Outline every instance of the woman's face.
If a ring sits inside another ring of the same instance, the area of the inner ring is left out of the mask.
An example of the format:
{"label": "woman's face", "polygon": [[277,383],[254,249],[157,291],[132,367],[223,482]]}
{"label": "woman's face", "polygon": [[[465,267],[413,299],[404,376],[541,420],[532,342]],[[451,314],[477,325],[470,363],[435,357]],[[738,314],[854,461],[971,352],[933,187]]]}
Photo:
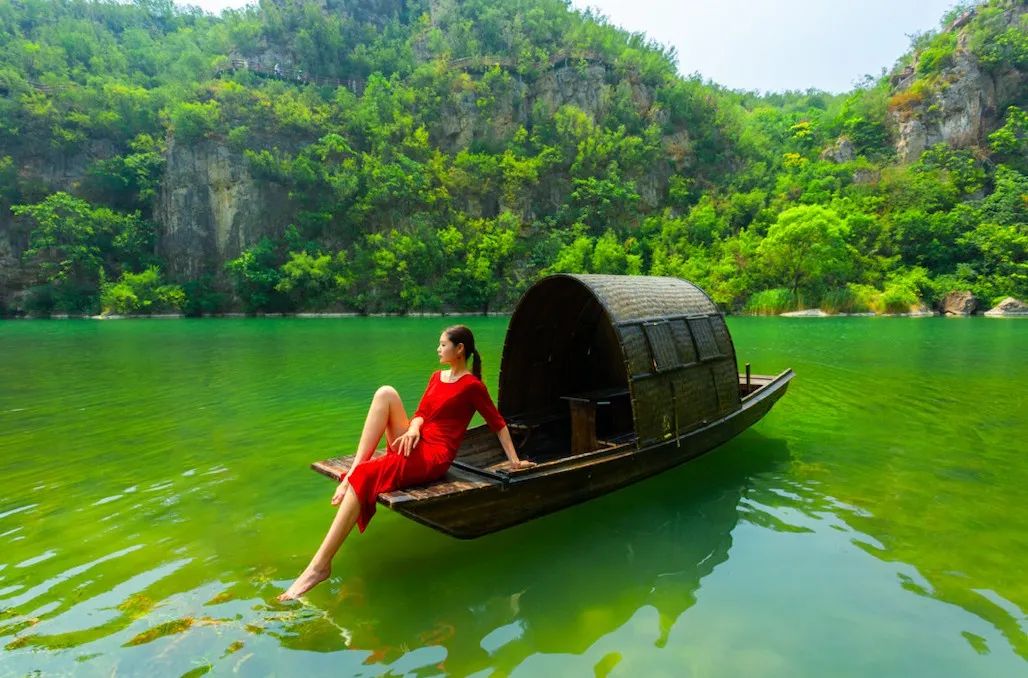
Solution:
{"label": "woman's face", "polygon": [[445,364],[452,364],[455,360],[464,358],[463,344],[453,344],[445,332],[440,335],[439,345],[436,352],[439,356],[439,362]]}

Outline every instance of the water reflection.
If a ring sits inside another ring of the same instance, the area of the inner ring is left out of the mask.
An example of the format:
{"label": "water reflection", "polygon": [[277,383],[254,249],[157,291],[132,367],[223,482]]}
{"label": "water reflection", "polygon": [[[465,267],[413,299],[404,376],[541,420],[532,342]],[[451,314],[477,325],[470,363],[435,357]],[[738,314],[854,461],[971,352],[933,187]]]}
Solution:
{"label": "water reflection", "polygon": [[[1024,657],[1024,613],[992,591],[934,585],[917,570],[897,559],[870,530],[856,530],[855,524],[876,525],[876,518],[860,507],[821,493],[815,485],[797,482],[786,442],[749,432],[711,455],[606,497],[471,543],[448,539],[395,516],[378,522],[375,531],[350,543],[330,581],[299,606],[273,603],[288,566],[265,548],[283,535],[267,535],[259,513],[231,527],[242,539],[254,539],[254,554],[243,558],[237,541],[191,542],[180,533],[148,541],[118,520],[112,521],[114,551],[68,568],[80,555],[43,542],[26,559],[0,565],[0,632],[11,671],[61,668],[79,674],[157,670],[168,673],[214,668],[254,675],[304,669],[356,675],[504,674],[594,670],[600,675],[618,668],[642,645],[658,651],[682,645],[689,614],[713,574],[729,561],[739,528],[800,537],[823,545],[835,538],[887,565],[892,589],[957,606],[992,624],[1018,654]],[[213,500],[216,483],[237,482],[227,491],[238,494],[240,483],[217,464],[141,486],[131,509],[157,526],[178,523],[182,511],[207,532],[217,531],[217,505],[206,515],[197,507]],[[961,640],[979,656],[996,650],[990,633],[976,627],[960,629]],[[101,520],[114,503],[87,507],[92,519]]]}
{"label": "water reflection", "polygon": [[[444,645],[447,669],[462,674],[489,668],[510,671],[534,653],[583,653],[599,638],[625,625],[640,609],[651,605],[658,613],[651,640],[657,648],[665,646],[671,626],[695,601],[701,580],[729,558],[733,531],[745,507],[741,499],[755,475],[771,472],[788,461],[785,444],[749,433],[744,445],[732,447],[609,496],[502,533],[471,542],[454,541],[423,556],[402,550],[376,558],[375,569],[341,576],[327,604],[323,595],[310,597],[327,612],[327,619],[300,619],[286,626],[290,636],[283,642],[293,649],[367,649],[370,660],[387,666],[407,654],[407,647]],[[324,627],[333,620],[348,633],[336,634]],[[382,604],[403,601],[403,605]]]}
{"label": "water reflection", "polygon": [[[740,515],[748,522],[780,532],[815,533],[826,527],[843,534],[850,544],[876,559],[893,567],[897,588],[921,597],[959,608],[991,625],[1019,657],[1028,661],[1028,614],[1011,601],[1004,598],[994,591],[978,589],[973,585],[976,577],[959,571],[960,561],[955,555],[943,568],[927,567],[918,570],[918,558],[907,558],[886,543],[897,541],[897,536],[888,530],[887,521],[859,507],[820,492],[813,486],[796,482],[789,478],[778,478],[773,486],[754,485],[740,506]],[[966,631],[961,634],[977,654],[989,654],[985,638]]]}

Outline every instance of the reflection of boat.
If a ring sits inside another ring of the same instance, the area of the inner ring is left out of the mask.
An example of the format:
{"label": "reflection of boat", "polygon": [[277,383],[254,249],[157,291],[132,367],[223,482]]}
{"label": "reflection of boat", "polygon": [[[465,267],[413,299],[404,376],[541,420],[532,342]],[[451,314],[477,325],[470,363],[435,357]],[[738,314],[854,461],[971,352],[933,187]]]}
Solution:
{"label": "reflection of boat", "polygon": [[[379,495],[379,502],[417,521],[459,538],[478,537],[592,498],[663,471],[714,448],[757,422],[785,392],[794,372],[787,370],[774,377],[739,377],[734,347],[722,315],[704,292],[687,281],[673,278],[593,275],[558,275],[544,278],[525,293],[514,312],[507,331],[500,373],[498,407],[515,434],[520,454],[538,463],[529,469],[509,470],[496,437],[483,426],[468,431],[448,476],[430,485]],[[352,456],[313,463],[313,468],[336,479],[349,468]]]}

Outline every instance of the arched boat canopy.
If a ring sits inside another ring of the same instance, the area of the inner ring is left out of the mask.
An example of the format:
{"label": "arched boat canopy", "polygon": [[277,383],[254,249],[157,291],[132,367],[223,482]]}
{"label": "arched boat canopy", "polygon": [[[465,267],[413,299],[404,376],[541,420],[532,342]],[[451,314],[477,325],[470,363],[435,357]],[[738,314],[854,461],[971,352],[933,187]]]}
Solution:
{"label": "arched boat canopy", "polygon": [[737,410],[740,406],[738,374],[734,347],[722,314],[700,287],[682,279],[667,277],[562,274],[545,277],[525,292],[514,311],[506,334],[499,380],[499,409],[509,420],[568,409],[561,396],[601,389],[624,388],[631,400],[631,416],[639,448],[665,442]]}

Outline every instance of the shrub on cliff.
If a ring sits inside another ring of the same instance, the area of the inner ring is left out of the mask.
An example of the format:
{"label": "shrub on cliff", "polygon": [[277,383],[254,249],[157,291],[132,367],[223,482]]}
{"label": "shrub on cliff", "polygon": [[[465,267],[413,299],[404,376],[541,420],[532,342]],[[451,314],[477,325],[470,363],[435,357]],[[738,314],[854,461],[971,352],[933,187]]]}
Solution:
{"label": "shrub on cliff", "polygon": [[163,284],[158,266],[151,266],[138,273],[124,272],[117,282],[102,282],[100,292],[101,307],[104,314],[150,314],[156,312],[172,312],[180,310],[186,302],[186,294],[179,285]]}
{"label": "shrub on cliff", "polygon": [[141,266],[149,263],[153,244],[153,225],[138,213],[124,214],[105,207],[95,207],[88,202],[59,191],[37,203],[16,205],[10,209],[29,230],[29,246],[21,258],[41,287],[49,290],[45,296],[53,301],[52,311],[77,313],[94,311],[99,284],[105,275],[118,275],[124,267]]}

